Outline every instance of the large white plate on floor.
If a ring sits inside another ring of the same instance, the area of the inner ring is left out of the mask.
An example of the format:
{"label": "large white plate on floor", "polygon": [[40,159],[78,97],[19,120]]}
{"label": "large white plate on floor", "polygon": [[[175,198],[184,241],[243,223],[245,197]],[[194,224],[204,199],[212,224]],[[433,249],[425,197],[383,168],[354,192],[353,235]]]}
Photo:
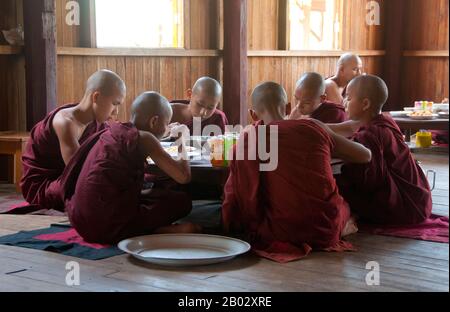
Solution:
{"label": "large white plate on floor", "polygon": [[119,249],[133,256],[138,259],[146,262],[163,266],[179,267],[188,266],[199,266],[220,263],[231,260],[240,255],[247,253],[252,248],[249,244],[240,240],[232,238],[220,236],[196,234],[164,234],[162,235],[152,235],[133,238],[122,241],[118,245]]}

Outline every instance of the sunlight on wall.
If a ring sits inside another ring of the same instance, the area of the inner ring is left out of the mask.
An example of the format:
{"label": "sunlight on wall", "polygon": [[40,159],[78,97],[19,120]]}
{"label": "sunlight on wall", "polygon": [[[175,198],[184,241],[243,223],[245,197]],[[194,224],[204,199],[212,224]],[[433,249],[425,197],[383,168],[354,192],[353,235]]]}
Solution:
{"label": "sunlight on wall", "polygon": [[118,47],[127,48],[183,48],[183,0],[96,0],[96,21],[97,47],[102,48]]}

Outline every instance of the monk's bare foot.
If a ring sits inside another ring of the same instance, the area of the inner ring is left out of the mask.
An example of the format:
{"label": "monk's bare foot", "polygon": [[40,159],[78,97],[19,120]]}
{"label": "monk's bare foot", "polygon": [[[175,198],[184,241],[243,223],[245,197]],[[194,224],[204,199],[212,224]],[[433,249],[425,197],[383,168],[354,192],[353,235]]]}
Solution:
{"label": "monk's bare foot", "polygon": [[355,217],[352,216],[347,222],[347,223],[342,232],[342,237],[344,237],[357,233],[359,229],[358,228],[357,223]]}
{"label": "monk's bare foot", "polygon": [[185,223],[183,224],[176,224],[160,228],[155,231],[155,234],[183,234],[198,233],[202,233],[202,227],[198,225],[191,223]]}

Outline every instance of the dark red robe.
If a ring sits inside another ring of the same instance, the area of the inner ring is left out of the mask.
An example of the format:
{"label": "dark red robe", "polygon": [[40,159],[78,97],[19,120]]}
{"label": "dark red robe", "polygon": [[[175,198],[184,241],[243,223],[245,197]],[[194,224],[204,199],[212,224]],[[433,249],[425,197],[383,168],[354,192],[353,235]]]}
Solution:
{"label": "dark red robe", "polygon": [[344,105],[333,103],[334,102],[324,101],[320,106],[320,107],[313,112],[310,117],[320,121],[327,124],[336,124],[344,122],[348,120]]}
{"label": "dark red robe", "polygon": [[[225,134],[226,127],[229,123],[227,118],[224,112],[218,109],[216,109],[212,116],[206,120],[202,120],[201,127],[201,135],[203,135],[203,131],[207,126],[212,125],[218,126],[221,130],[223,135],[224,134]],[[189,121],[191,122],[186,123],[186,125],[189,129],[191,135],[195,135],[194,133],[194,129],[193,120]],[[170,103],[173,104],[185,104],[187,105],[191,102],[184,100],[175,100]],[[207,136],[209,135],[208,133]]]}
{"label": "dark red robe", "polygon": [[[230,175],[225,187],[225,200],[223,206],[223,219],[225,230],[234,233],[241,233],[260,249],[270,249],[273,253],[275,246],[284,246],[288,244],[302,250],[304,255],[308,254],[312,248],[323,249],[336,248],[342,244],[341,233],[350,216],[350,210],[347,204],[339,194],[330,163],[335,143],[325,130],[311,120],[276,121],[270,125],[278,127],[279,160],[277,170],[270,172],[259,172],[260,160],[237,160],[231,162]],[[249,150],[247,141],[244,149]]]}
{"label": "dark red robe", "polygon": [[136,236],[148,234],[160,227],[169,225],[189,214],[192,208],[192,203],[188,195],[184,193],[162,190],[150,197],[142,197],[141,193],[144,180],[144,160],[138,148],[139,131],[131,124],[112,123],[106,130],[93,136],[82,146],[68,165],[61,180],[61,186],[68,215],[72,225],[85,240],[92,243],[114,244],[124,239]]}
{"label": "dark red robe", "polygon": [[360,129],[353,139],[364,145],[372,151],[372,161],[366,165],[347,164],[342,168],[342,175],[339,179],[339,184],[341,191],[355,213],[364,221],[381,225],[404,225],[421,223],[430,217],[432,209],[432,197],[429,184],[423,171],[414,159],[408,147],[404,141],[403,135],[393,119],[389,116],[379,115],[368,125]]}
{"label": "dark red robe", "polygon": [[[41,209],[53,209],[62,211],[64,209],[63,204],[59,197],[59,179],[65,167],[65,164],[61,154],[59,140],[53,128],[53,120],[55,116],[60,110],[75,106],[78,104],[71,104],[60,107],[48,115],[44,120],[40,122],[33,128],[24,153],[22,157],[23,169],[23,175],[21,181],[21,187],[24,198],[30,205],[37,206]],[[90,136],[97,132],[104,127],[96,122],[91,122],[87,127],[79,141],[80,145]]]}

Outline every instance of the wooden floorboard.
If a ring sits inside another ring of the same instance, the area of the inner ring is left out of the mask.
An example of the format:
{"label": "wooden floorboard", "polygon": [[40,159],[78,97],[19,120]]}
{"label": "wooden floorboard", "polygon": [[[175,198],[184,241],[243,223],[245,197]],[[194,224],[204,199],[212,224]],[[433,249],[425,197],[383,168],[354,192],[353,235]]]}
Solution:
{"label": "wooden floorboard", "polygon": [[[145,291],[154,292],[177,291],[215,291],[236,292],[259,291],[353,291],[357,292],[366,291],[376,292],[431,291],[449,292],[449,245],[389,237],[357,234],[348,238],[359,251],[344,253],[333,253],[317,252],[300,261],[281,265],[249,254],[227,263],[211,266],[192,268],[164,268],[142,263],[126,255],[119,256],[100,261],[90,261],[71,258],[57,254],[28,249],[4,246],[0,246],[0,291],[46,291],[90,292],[101,291]],[[438,172],[436,188],[433,192],[434,212],[443,215],[449,215],[448,156],[424,155],[415,155],[426,170],[434,170]],[[19,231],[43,228],[55,223],[67,223],[67,217],[31,216],[16,216],[0,215],[0,235],[12,234]],[[66,271],[65,266],[68,261],[78,261],[81,269],[81,286],[70,287],[65,284]],[[380,263],[381,285],[376,287],[367,286],[365,281],[367,273],[366,264],[371,261]],[[0,189],[0,196],[10,196],[12,191],[3,185]]]}

